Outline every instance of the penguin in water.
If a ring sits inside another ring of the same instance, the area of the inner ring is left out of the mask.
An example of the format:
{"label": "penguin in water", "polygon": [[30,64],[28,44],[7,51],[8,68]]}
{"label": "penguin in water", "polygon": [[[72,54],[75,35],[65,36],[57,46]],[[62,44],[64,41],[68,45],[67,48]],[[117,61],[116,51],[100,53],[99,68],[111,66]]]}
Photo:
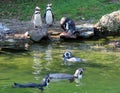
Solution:
{"label": "penguin in water", "polygon": [[65,65],[67,62],[71,62],[69,63],[74,62],[72,63],[81,62],[86,62],[86,59],[84,59],[77,57],[73,56],[73,55],[70,51],[66,51],[65,53],[64,51],[62,58],[64,62]]}
{"label": "penguin in water", "polygon": [[37,28],[42,27],[42,19],[40,11],[40,7],[39,9],[38,5],[35,9],[34,16],[33,14],[32,21],[33,19],[34,28]]}
{"label": "penguin in water", "polygon": [[48,26],[52,26],[54,21],[54,14],[52,13],[52,9],[51,8],[52,4],[47,4],[46,11],[44,15],[45,22]]}
{"label": "penguin in water", "polygon": [[44,87],[48,86],[50,81],[49,75],[47,75],[46,77],[45,75],[45,79],[44,77],[42,81],[40,84],[34,83],[20,84],[22,83],[15,83],[11,86],[14,88],[37,88],[41,90],[42,92],[44,89]]}

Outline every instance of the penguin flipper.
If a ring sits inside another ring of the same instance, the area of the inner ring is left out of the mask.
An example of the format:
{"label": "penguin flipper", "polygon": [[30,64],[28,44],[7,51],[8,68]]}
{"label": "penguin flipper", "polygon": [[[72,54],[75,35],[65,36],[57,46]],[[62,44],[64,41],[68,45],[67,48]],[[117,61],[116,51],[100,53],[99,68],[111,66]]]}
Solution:
{"label": "penguin flipper", "polygon": [[44,23],[46,23],[45,17],[46,19],[46,14],[45,12],[43,17],[44,19]]}

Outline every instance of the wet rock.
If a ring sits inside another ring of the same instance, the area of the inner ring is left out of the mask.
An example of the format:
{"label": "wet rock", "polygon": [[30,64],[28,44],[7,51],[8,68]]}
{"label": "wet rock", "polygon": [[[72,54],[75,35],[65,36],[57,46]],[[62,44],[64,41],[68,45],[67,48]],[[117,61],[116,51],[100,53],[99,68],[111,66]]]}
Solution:
{"label": "wet rock", "polygon": [[93,24],[82,24],[80,25],[76,25],[76,30],[75,34],[72,34],[72,35],[66,32],[62,32],[60,35],[60,38],[65,39],[76,39],[81,37],[84,38],[88,38],[93,36],[94,34],[94,29]]}
{"label": "wet rock", "polygon": [[76,29],[78,33],[79,31],[79,35],[77,35],[85,38],[88,38],[94,35],[94,28],[93,24],[83,24],[81,25],[76,25]]}
{"label": "wet rock", "polygon": [[39,42],[42,38],[47,37],[48,34],[47,31],[48,33],[47,28],[48,27],[44,26],[38,29],[34,29],[29,31],[29,33],[30,39],[34,41],[35,42]]}
{"label": "wet rock", "polygon": [[111,47],[116,48],[120,48],[120,41],[111,41],[108,45]]}
{"label": "wet rock", "polygon": [[72,35],[66,32],[63,32],[60,34],[60,38],[63,39],[76,39],[77,38],[76,35]]}
{"label": "wet rock", "polygon": [[24,51],[28,50],[29,45],[27,40],[25,39],[3,39],[5,40],[0,40],[0,46],[1,50],[5,51],[9,50],[7,51],[14,51],[12,50],[17,51]]}

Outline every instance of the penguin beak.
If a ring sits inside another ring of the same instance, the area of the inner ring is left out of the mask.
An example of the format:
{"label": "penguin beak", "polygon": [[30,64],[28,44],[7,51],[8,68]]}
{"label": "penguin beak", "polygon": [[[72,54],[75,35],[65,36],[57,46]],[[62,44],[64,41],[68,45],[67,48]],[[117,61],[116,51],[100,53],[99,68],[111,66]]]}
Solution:
{"label": "penguin beak", "polygon": [[74,77],[78,78],[80,74],[81,76],[83,72],[83,69],[81,68],[77,69],[75,72]]}

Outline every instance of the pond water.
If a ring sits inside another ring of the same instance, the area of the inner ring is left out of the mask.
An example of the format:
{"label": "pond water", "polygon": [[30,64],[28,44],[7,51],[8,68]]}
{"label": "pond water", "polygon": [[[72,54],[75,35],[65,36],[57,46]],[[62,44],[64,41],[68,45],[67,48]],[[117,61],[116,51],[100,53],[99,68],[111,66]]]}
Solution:
{"label": "pond water", "polygon": [[[29,46],[29,51],[23,52],[12,52],[0,51],[0,93],[38,93],[42,92],[39,89],[35,88],[12,88],[13,83],[16,82],[24,84],[33,82],[34,83],[40,83],[46,74],[51,73],[63,73],[74,74],[75,70],[78,68],[84,68],[83,77],[80,81],[75,82],[71,83],[67,80],[63,80],[55,81],[50,82],[49,86],[44,88],[44,93],[120,93],[120,60],[120,50],[118,49],[113,48],[109,49],[102,45],[101,42],[97,41],[84,41],[80,42],[59,42],[47,43],[33,44]],[[72,52],[74,56],[76,56],[88,60],[84,63],[71,63],[71,65],[64,65],[62,59],[62,54],[67,50],[68,50]]]}

